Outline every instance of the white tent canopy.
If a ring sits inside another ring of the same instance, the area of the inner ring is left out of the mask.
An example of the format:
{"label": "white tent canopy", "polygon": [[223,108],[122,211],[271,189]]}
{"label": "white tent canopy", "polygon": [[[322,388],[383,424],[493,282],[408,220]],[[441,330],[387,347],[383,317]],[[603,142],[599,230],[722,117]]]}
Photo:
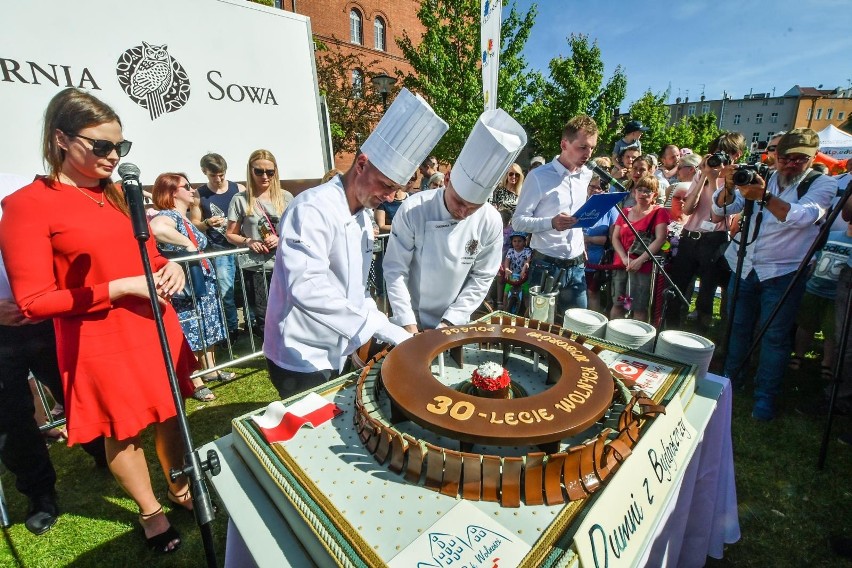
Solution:
{"label": "white tent canopy", "polygon": [[847,158],[852,157],[852,135],[849,134],[833,125],[829,125],[818,133],[820,144],[820,151],[834,159],[842,160]]}

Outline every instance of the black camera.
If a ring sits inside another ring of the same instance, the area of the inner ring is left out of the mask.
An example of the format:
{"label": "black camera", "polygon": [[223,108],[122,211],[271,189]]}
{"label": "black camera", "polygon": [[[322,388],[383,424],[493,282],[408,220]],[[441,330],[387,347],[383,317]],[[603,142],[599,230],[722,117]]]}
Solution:
{"label": "black camera", "polygon": [[732,176],[734,184],[738,186],[750,185],[756,182],[758,176],[762,177],[764,180],[768,179],[770,173],[770,169],[767,165],[760,163],[752,165],[738,165]]}
{"label": "black camera", "polygon": [[713,154],[708,157],[706,162],[708,166],[713,168],[722,166],[730,164],[732,161],[727,153],[723,151],[720,151]]}

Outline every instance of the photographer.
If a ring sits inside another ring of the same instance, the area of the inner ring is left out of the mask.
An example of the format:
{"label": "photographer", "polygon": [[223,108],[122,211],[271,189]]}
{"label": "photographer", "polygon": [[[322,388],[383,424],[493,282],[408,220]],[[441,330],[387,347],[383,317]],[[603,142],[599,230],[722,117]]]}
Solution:
{"label": "photographer", "polygon": [[[818,221],[823,218],[836,191],[836,182],[827,176],[812,173],[811,167],[819,146],[819,137],[811,128],[793,129],[780,139],[777,146],[778,168],[769,178],[768,183],[756,172],[733,165],[726,165],[721,171],[725,186],[714,194],[713,213],[721,217],[742,211],[748,199],[754,202],[754,212],[749,221],[749,240],[746,248],[738,296],[730,299],[734,317],[724,372],[740,387],[746,380],[741,368],[751,344],[756,324],[762,325],[794,278],[798,267],[819,232]],[[805,286],[805,279],[801,278],[770,325],[761,342],[759,363],[755,379],[754,402],[752,415],[756,420],[767,421],[776,416],[776,400],[791,351],[791,330]],[[729,246],[725,256],[732,270],[736,267],[738,246]],[[733,289],[734,277],[729,286]]]}
{"label": "photographer", "polygon": [[[699,289],[696,303],[695,316],[702,329],[707,330],[712,323],[713,305],[716,288],[721,284],[723,289],[729,275],[727,267],[722,256],[728,246],[728,235],[724,219],[711,219],[713,194],[725,184],[721,173],[724,163],[735,163],[743,154],[745,143],[742,133],[728,132],[720,135],[710,145],[711,155],[702,160],[687,193],[682,210],[690,219],[685,223],[680,237],[678,253],[670,272],[671,277],[688,301],[692,298],[695,278],[699,278]],[[680,327],[684,310],[679,302],[669,303],[667,318],[669,325],[676,328]],[[693,163],[696,158],[691,158],[685,162]]]}

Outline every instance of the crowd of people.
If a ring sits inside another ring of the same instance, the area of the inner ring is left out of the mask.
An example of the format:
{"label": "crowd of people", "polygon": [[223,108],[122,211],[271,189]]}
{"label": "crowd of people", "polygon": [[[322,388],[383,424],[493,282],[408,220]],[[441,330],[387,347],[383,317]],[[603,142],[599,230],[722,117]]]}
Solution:
{"label": "crowd of people", "polygon": [[[704,156],[667,144],[658,157],[641,151],[642,123],[630,120],[610,155],[594,158],[599,174],[586,166],[599,151],[597,123],[585,114],[570,119],[562,132],[559,153],[549,162],[536,155],[525,172],[516,161],[528,138],[522,127],[502,109],[483,112],[454,163],[443,172],[431,151],[448,128],[423,99],[403,88],[345,172],[329,171],[319,185],[294,196],[282,188],[276,156],[261,148],[248,156],[245,186],[228,180],[226,159],[211,152],[199,161],[208,183],[194,189],[185,173],[161,173],[151,191],[149,256],[182,396],[208,402],[216,397],[204,381],[230,381],[235,375],[222,370],[194,376],[196,368],[214,369],[214,346],[241,333],[235,290],[237,269],[250,273],[251,303],[244,308],[243,325],[261,332],[270,380],[283,399],[351,370],[356,350],[374,341],[395,345],[422,331],[467,323],[485,300],[523,315],[531,284],[552,281],[557,292],[557,317],[575,306],[678,328],[692,317],[699,330],[710,330],[717,287],[722,287],[723,319],[730,318],[731,338],[724,371],[738,387],[746,382],[750,342],[795,276],[843,182],[813,169],[819,139],[811,129],[794,129],[769,141],[770,174],[734,183],[745,147],[741,133],[723,133]],[[55,474],[34,420],[28,373],[49,386],[66,410],[68,445],[80,444],[111,472],[136,503],[148,545],[161,552],[175,551],[181,542],[154,494],[139,434],[151,426],[172,503],[192,509],[186,479],[171,480],[167,471],[182,464],[184,452],[165,368],[150,364],[161,354],[141,259],[124,197],[110,176],[130,149],[117,114],[100,100],[76,88],[56,94],[46,111],[43,138],[48,173],[5,198],[0,223],[0,249],[8,278],[0,278],[0,364],[11,370],[0,383],[0,456],[31,503],[26,528],[40,535],[56,520]],[[839,325],[852,279],[852,226],[851,222],[830,233],[809,279],[800,279],[763,336],[754,383],[754,419],[773,420],[785,369],[796,368],[816,329],[826,332],[823,374],[832,379]],[[626,189],[622,216],[613,208],[581,231],[575,213],[593,195]],[[698,280],[698,296],[691,314],[675,300],[659,301],[665,282],[654,258],[689,302]],[[384,283],[390,310],[379,310],[368,286],[370,274]],[[852,412],[852,380],[842,386],[837,410]],[[177,264],[171,258],[247,249],[245,254],[224,254]],[[747,202],[755,206],[742,233],[743,245],[735,240]],[[378,235],[387,234],[386,248],[377,266],[373,246]],[[809,412],[824,412],[827,399],[813,402]],[[794,321],[800,330],[792,360]]]}

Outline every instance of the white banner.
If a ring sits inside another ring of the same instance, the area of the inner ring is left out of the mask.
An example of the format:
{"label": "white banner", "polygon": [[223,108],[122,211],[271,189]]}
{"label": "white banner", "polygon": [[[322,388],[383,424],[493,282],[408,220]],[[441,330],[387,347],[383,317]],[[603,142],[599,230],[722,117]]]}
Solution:
{"label": "white banner", "polygon": [[208,152],[221,153],[229,163],[228,179],[243,180],[246,176],[246,162],[251,152],[262,147],[276,155],[282,179],[320,178],[324,171],[323,144],[310,23],[306,17],[243,1],[229,0],[149,0],[145,2],[32,0],[3,3],[3,32],[0,36],[0,121],[6,134],[0,144],[0,172],[28,176],[43,172],[40,144],[43,116],[49,100],[64,87],[81,87],[113,107],[121,118],[124,136],[134,144],[125,160],[141,167],[144,183],[151,184],[160,172],[185,171],[193,182],[207,181],[200,170],[199,159]]}
{"label": "white banner", "polygon": [[497,94],[500,46],[502,0],[482,0],[481,7],[481,58],[483,82],[484,110],[493,110],[497,108]]}
{"label": "white banner", "polygon": [[686,420],[679,399],[675,399],[667,405],[665,414],[656,417],[625,462],[615,474],[576,531],[574,542],[583,567],[592,568],[618,568],[635,566],[669,501],[680,485],[685,469],[695,450],[699,437],[694,427]]}

